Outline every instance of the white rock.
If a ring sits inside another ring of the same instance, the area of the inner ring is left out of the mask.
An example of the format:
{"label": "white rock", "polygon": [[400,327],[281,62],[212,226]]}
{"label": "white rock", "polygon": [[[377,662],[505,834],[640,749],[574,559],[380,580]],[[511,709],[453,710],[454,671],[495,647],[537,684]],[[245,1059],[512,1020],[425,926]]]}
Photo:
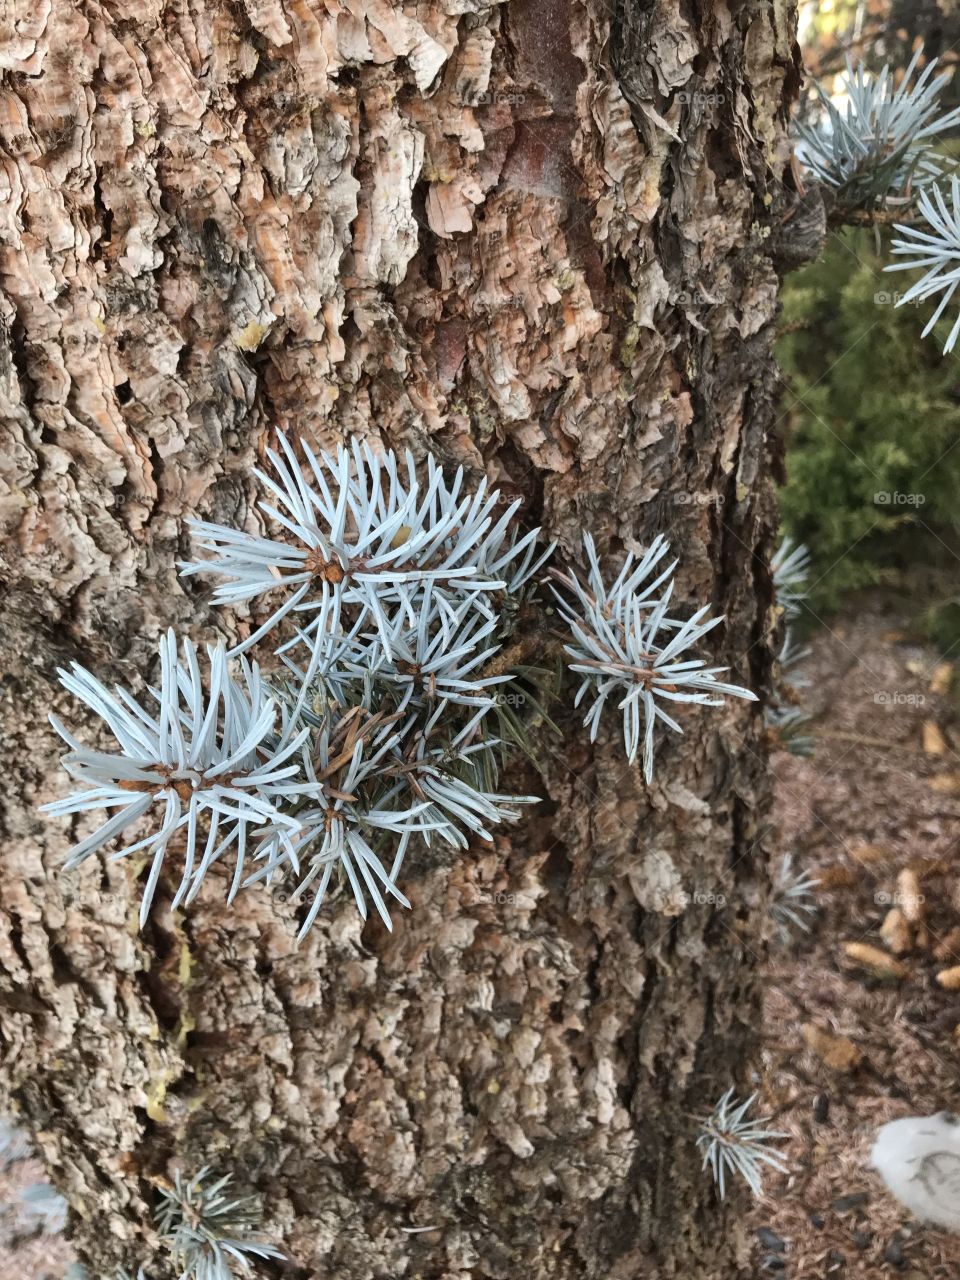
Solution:
{"label": "white rock", "polygon": [[871,1162],[896,1198],[920,1219],[960,1232],[960,1118],[945,1111],[930,1117],[909,1117],[888,1123],[880,1129],[871,1153]]}

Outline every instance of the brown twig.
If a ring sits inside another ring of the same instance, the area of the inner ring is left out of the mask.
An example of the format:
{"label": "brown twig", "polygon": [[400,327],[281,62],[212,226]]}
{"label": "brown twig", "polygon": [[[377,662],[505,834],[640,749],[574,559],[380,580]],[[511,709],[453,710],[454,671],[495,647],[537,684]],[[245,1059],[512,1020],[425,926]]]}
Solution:
{"label": "brown twig", "polygon": [[833,228],[845,226],[882,226],[897,223],[908,225],[919,224],[919,219],[907,212],[888,209],[867,210],[850,207],[836,207],[828,213],[828,225]]}
{"label": "brown twig", "polygon": [[805,331],[813,327],[815,322],[813,318],[806,319],[797,319],[786,324],[777,330],[776,337],[777,339],[799,331]]}
{"label": "brown twig", "polygon": [[846,731],[820,730],[817,736],[824,739],[849,742],[859,745],[876,747],[887,749],[901,746],[900,742],[879,738],[866,736]]}
{"label": "brown twig", "polygon": [[559,638],[549,631],[535,630],[523,633],[515,638],[490,660],[478,675],[480,682],[503,675],[535,655],[547,658],[557,657],[560,652]]}

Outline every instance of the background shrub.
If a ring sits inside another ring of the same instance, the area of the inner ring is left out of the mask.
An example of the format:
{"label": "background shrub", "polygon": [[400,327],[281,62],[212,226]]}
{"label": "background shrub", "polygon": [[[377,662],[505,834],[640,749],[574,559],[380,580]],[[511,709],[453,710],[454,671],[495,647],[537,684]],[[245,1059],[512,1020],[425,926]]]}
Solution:
{"label": "background shrub", "polygon": [[947,645],[960,636],[960,611],[956,591],[960,525],[960,364],[955,354],[942,356],[942,343],[953,321],[948,316],[925,343],[919,337],[932,307],[894,306],[913,278],[882,272],[890,260],[888,235],[865,229],[830,235],[824,256],[786,281],[779,355],[786,380],[784,403],[788,479],[780,497],[787,532],[809,545],[813,560],[808,602],[815,616],[833,610],[851,590],[880,586],[894,587],[926,630]]}

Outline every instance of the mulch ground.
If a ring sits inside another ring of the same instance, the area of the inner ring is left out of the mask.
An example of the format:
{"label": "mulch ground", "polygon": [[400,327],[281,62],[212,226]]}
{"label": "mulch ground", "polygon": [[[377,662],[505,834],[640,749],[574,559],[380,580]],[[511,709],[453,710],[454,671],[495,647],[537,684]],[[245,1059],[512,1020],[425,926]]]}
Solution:
{"label": "mulch ground", "polygon": [[799,697],[811,717],[815,751],[808,759],[775,753],[776,815],[782,848],[800,868],[821,879],[811,932],[773,950],[765,1010],[764,1090],[767,1108],[790,1138],[781,1144],[792,1167],[789,1176],[771,1175],[753,1214],[757,1277],[851,1279],[960,1280],[960,1236],[916,1222],[890,1195],[868,1163],[876,1128],[890,1119],[960,1108],[960,967],[960,901],[960,719],[956,675],[950,662],[908,639],[879,608],[815,633],[800,671],[808,682]]}

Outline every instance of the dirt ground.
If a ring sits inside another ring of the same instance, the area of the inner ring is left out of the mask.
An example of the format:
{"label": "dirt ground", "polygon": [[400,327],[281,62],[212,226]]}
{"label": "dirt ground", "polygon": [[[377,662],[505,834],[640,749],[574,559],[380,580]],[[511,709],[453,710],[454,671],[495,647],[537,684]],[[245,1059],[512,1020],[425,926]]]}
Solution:
{"label": "dirt ground", "polygon": [[792,1173],[767,1177],[766,1195],[754,1211],[757,1277],[936,1280],[960,1280],[960,1236],[919,1224],[891,1197],[868,1163],[876,1127],[896,1117],[960,1110],[960,969],[942,985],[937,976],[960,964],[960,723],[956,676],[951,663],[907,638],[878,607],[815,634],[800,672],[809,681],[800,698],[812,717],[813,755],[806,759],[776,752],[776,816],[782,845],[799,867],[820,878],[815,918],[808,936],[795,929],[793,943],[773,949],[764,1023],[767,1109],[790,1138],[783,1145]]}
{"label": "dirt ground", "polygon": [[[877,1126],[892,1118],[960,1109],[960,969],[955,990],[943,987],[936,977],[960,962],[960,695],[952,665],[903,636],[896,621],[877,608],[816,632],[800,671],[809,683],[799,694],[812,719],[813,755],[802,759],[778,750],[773,757],[780,845],[799,868],[821,878],[809,935],[794,929],[792,941],[774,943],[765,1016],[762,1090],[766,1109],[790,1138],[781,1144],[792,1169],[789,1175],[768,1174],[765,1197],[752,1210],[756,1277],[789,1280],[960,1280],[960,1236],[918,1224],[891,1198],[869,1166],[868,1154]],[[0,1158],[0,1276],[27,1280],[60,1280],[68,1274],[70,1250],[60,1235],[32,1225],[22,1199],[25,1188],[44,1180],[38,1164],[14,1152],[13,1160]]]}

